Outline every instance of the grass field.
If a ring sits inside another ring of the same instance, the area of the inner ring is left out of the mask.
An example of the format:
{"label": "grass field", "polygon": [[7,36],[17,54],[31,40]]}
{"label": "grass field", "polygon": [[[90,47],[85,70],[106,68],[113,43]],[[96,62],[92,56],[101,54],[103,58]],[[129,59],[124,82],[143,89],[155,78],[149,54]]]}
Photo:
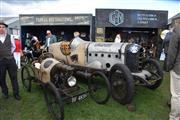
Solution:
{"label": "grass field", "polygon": [[[168,100],[170,95],[169,90],[169,75],[167,72],[164,77],[164,80],[161,86],[157,89],[153,91],[143,87],[137,86],[136,87],[136,92],[134,100],[134,102],[136,106],[136,111],[134,112],[129,112],[126,107],[126,106],[121,105],[115,101],[111,98],[109,102],[107,104],[103,105],[99,105],[94,102],[90,97],[87,98],[82,101],[71,104],[65,104],[65,120],[168,120],[169,110],[169,109],[166,105],[167,100]],[[20,73],[19,71],[19,73],[20,95],[22,96],[22,100],[20,101],[16,101],[12,95],[12,88],[10,83],[8,82],[10,98],[6,100],[2,98],[1,97],[1,91],[0,93],[0,120],[51,120],[51,118],[48,112],[47,107],[44,100],[43,92],[40,87],[35,84],[34,84],[32,89],[33,89],[31,93],[27,93],[23,87],[21,82]]]}

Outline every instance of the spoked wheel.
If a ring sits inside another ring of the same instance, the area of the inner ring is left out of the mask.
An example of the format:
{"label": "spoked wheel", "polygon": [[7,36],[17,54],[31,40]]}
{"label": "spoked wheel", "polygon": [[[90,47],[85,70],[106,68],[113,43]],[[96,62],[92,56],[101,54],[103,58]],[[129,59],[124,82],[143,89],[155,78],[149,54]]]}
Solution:
{"label": "spoked wheel", "polygon": [[45,99],[48,109],[48,110],[50,113],[53,120],[64,120],[64,109],[62,100],[60,94],[58,90],[52,82],[49,82],[48,84],[44,86],[44,95]]}
{"label": "spoked wheel", "polygon": [[110,80],[112,93],[112,97],[117,101],[122,104],[126,104],[131,103],[132,100],[134,95],[134,83],[133,76],[131,74],[130,70],[123,64],[116,64],[111,68],[110,73]]}
{"label": "spoked wheel", "polygon": [[148,88],[153,89],[154,89],[158,88],[161,84],[163,79],[163,71],[161,67],[157,61],[152,59],[149,59],[143,62],[143,70],[146,70],[151,73],[151,77],[148,78],[148,82],[151,84],[147,86]]}
{"label": "spoked wheel", "polygon": [[32,54],[33,53],[24,53],[23,59],[22,60],[24,64],[28,64],[31,63],[32,59],[33,59]]}
{"label": "spoked wheel", "polygon": [[105,75],[104,73],[100,72],[97,71],[97,72],[92,73],[92,74],[89,80],[88,86],[90,91],[90,95],[93,100],[97,103],[100,104],[104,104],[109,100],[110,94],[110,84],[108,79]]}
{"label": "spoked wheel", "polygon": [[31,84],[33,79],[35,79],[35,74],[31,66],[25,65],[27,66],[23,66],[21,72],[21,77],[24,88],[29,92],[31,91]]}
{"label": "spoked wheel", "polygon": [[24,63],[27,64],[29,63],[29,59],[28,56],[25,56],[24,59]]}
{"label": "spoked wheel", "polygon": [[29,63],[29,61],[28,56],[24,55],[21,57],[21,62],[22,66],[23,66]]}

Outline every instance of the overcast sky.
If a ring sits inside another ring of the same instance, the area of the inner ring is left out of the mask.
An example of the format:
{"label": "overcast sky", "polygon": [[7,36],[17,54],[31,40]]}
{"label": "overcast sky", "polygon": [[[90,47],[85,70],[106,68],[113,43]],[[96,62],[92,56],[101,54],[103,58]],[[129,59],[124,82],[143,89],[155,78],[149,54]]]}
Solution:
{"label": "overcast sky", "polygon": [[17,16],[20,14],[59,14],[63,13],[67,14],[76,13],[91,13],[95,16],[95,8],[103,8],[122,9],[136,9],[155,10],[167,10],[168,12],[168,18],[169,18],[175,15],[180,12],[180,0],[0,0],[0,17],[11,16]]}

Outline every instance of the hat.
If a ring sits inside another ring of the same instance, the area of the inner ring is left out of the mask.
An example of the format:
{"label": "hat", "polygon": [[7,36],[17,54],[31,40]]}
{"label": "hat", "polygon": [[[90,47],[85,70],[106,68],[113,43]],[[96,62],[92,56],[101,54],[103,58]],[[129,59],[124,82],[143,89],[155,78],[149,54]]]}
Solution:
{"label": "hat", "polygon": [[77,31],[75,32],[74,33],[74,37],[77,37],[81,34]]}
{"label": "hat", "polygon": [[166,36],[166,34],[170,31],[168,30],[163,30],[160,35],[161,39],[164,40]]}
{"label": "hat", "polygon": [[8,25],[4,23],[4,22],[0,20],[0,25],[5,25],[3,26],[8,27]]}
{"label": "hat", "polygon": [[86,33],[84,32],[83,32],[79,35],[82,37],[86,37]]}

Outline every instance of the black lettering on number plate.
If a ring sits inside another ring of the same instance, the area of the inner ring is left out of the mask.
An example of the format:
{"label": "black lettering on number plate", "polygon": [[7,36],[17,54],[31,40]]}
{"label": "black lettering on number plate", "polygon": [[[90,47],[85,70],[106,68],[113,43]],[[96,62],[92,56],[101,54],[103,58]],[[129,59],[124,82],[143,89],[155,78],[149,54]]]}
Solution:
{"label": "black lettering on number plate", "polygon": [[78,101],[82,100],[87,97],[87,94],[83,94],[79,96],[77,96],[72,98],[72,103]]}

